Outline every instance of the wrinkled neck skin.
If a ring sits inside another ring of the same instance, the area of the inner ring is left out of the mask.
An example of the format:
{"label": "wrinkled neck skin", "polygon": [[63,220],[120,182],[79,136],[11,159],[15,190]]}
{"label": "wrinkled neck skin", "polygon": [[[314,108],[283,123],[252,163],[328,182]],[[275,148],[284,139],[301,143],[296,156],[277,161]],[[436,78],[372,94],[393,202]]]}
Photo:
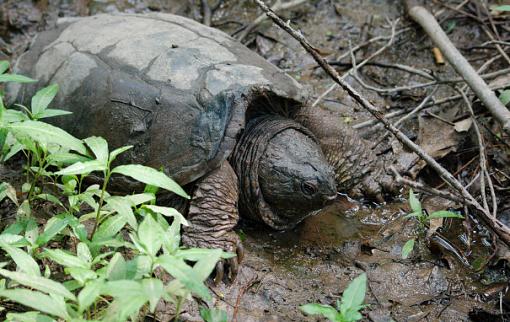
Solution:
{"label": "wrinkled neck skin", "polygon": [[249,122],[232,155],[231,162],[238,176],[240,188],[239,205],[242,214],[254,220],[263,222],[274,229],[279,230],[290,229],[307,217],[314,214],[336,197],[336,186],[333,172],[322,153],[317,141],[310,131],[295,121],[274,115],[266,115],[254,119]]}

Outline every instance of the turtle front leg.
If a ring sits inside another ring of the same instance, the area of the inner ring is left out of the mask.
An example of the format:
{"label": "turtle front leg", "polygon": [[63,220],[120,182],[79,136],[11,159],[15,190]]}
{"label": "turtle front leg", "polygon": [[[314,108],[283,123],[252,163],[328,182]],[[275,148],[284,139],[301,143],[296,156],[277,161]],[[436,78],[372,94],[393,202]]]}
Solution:
{"label": "turtle front leg", "polygon": [[217,264],[216,271],[215,283],[219,283],[223,279],[224,267],[227,263],[230,274],[228,274],[231,280],[234,280],[237,274],[239,266],[244,254],[242,245],[240,239],[233,230],[239,219],[238,206],[238,183],[236,174],[228,162],[224,161],[220,167],[209,174],[199,181],[192,195],[189,207],[188,216],[188,221],[190,225],[184,228],[184,232],[182,238],[183,244],[188,247],[211,248],[219,248],[238,255],[235,257],[227,260],[226,263],[222,261]]}
{"label": "turtle front leg", "polygon": [[317,138],[320,142],[321,148],[329,164],[334,168],[337,190],[341,192],[347,192],[355,197],[364,196],[377,199],[379,201],[383,201],[383,193],[393,193],[396,189],[392,177],[387,172],[384,165],[384,161],[379,159],[373,152],[368,145],[352,128],[345,124],[332,112],[319,107],[303,107],[296,117],[297,121],[307,127]]}

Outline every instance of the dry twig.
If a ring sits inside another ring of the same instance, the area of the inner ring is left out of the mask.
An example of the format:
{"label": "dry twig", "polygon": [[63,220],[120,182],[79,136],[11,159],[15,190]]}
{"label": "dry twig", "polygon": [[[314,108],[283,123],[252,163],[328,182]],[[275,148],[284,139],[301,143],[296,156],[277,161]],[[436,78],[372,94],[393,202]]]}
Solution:
{"label": "dry twig", "polygon": [[[356,61],[352,60],[353,66],[350,70],[343,74],[341,78],[343,81],[347,76],[355,74],[357,69],[360,68],[366,64],[371,60],[382,53],[388,48],[389,48],[394,41],[396,35],[405,31],[407,29],[403,29],[397,32],[395,29],[398,22],[398,19],[396,22],[391,24],[391,34],[388,39],[388,42],[367,58],[361,62],[357,67],[354,62]],[[332,91],[338,86],[335,82],[330,87],[317,98],[312,105],[313,108],[319,103]],[[356,47],[350,49],[347,53],[337,58],[338,61],[342,59],[346,56],[349,55],[353,56],[355,51],[357,50]],[[358,49],[362,47],[357,46]],[[382,36],[380,39],[384,39]]]}
{"label": "dry twig", "polygon": [[416,190],[424,192],[433,195],[437,196],[459,203],[463,203],[463,199],[460,197],[453,194],[449,192],[436,189],[432,187],[427,186],[421,183],[416,181],[412,181],[402,177],[394,167],[390,165],[390,169],[395,177],[396,181],[403,184],[415,189]]}
{"label": "dry twig", "polygon": [[[423,106],[423,109],[441,105],[462,99],[462,95],[453,95],[453,96],[442,98],[437,100],[433,100]],[[410,108],[406,108],[388,113],[384,115],[384,119],[389,119],[405,114],[409,112]],[[361,129],[378,123],[378,119],[371,119],[359,123],[352,126],[355,129]],[[497,90],[508,86],[503,85],[503,86],[493,87],[490,89]],[[380,125],[382,124],[377,124]],[[376,129],[378,128],[373,128]]]}
{"label": "dry twig", "polygon": [[[237,35],[236,39],[241,42],[255,29],[264,21],[268,18],[265,14],[259,16],[243,30]],[[277,0],[271,8],[274,11],[287,10],[302,4],[306,2],[306,0],[295,0],[288,2],[284,3],[280,0]]]}
{"label": "dry twig", "polygon": [[487,167],[487,162],[485,148],[483,140],[471,103],[466,94],[461,90],[457,90],[462,96],[470,114],[472,119],[479,146],[479,153],[480,177],[480,182],[482,201],[485,208],[489,213],[490,211],[486,197],[485,182],[486,179],[487,181],[491,195],[492,203],[492,213],[493,217],[496,217],[497,211],[497,201],[495,193],[493,184],[489,173]]}

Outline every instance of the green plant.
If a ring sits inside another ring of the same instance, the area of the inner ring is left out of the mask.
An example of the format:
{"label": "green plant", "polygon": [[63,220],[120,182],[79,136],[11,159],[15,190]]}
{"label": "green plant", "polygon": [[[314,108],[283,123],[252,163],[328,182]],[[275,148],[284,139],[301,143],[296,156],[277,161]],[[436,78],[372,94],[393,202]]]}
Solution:
{"label": "green plant", "polygon": [[510,5],[502,5],[500,6],[496,6],[492,8],[493,10],[498,11],[510,11]]}
{"label": "green plant", "polygon": [[200,307],[200,315],[205,322],[227,322],[227,314],[225,311],[218,309],[210,309],[202,307],[201,309]]}
{"label": "green plant", "polygon": [[[422,207],[421,203],[414,193],[412,189],[410,189],[409,194],[409,205],[412,211],[412,212],[403,218],[416,218],[420,224],[420,231],[423,232],[428,224],[429,224],[430,220],[440,218],[459,218],[463,219],[464,217],[457,213],[450,211],[442,210],[434,212],[428,214]],[[402,248],[401,257],[406,260],[414,248],[416,238],[414,238],[407,241]]]}
{"label": "green plant", "polygon": [[307,304],[300,307],[301,311],[309,315],[321,315],[333,322],[352,322],[362,319],[361,310],[367,306],[363,304],[365,297],[366,291],[367,277],[365,272],[354,279],[347,287],[343,293],[341,300],[336,302],[336,308],[329,305],[324,305],[315,303],[311,304]]}
{"label": "green plant", "polygon": [[505,90],[501,91],[499,95],[499,99],[502,103],[502,104],[506,106],[510,101],[510,90],[506,89],[508,90]]}
{"label": "green plant", "polygon": [[[23,153],[27,160],[25,169],[26,181],[19,193],[8,183],[0,183],[0,201],[9,197],[17,207],[16,221],[0,232],[0,247],[5,253],[7,261],[0,263],[0,298],[23,305],[34,311],[7,314],[7,321],[54,321],[58,319],[70,321],[136,321],[148,311],[155,313],[157,303],[161,300],[175,304],[177,319],[183,303],[193,295],[207,301],[212,300],[209,291],[204,283],[219,260],[235,256],[218,249],[180,248],[180,228],[189,224],[176,209],[156,205],[156,190],[164,189],[184,197],[190,198],[181,187],[165,174],[152,168],[134,164],[113,166],[115,158],[132,147],[128,146],[110,151],[107,143],[102,137],[92,137],[80,140],[59,128],[39,120],[43,118],[69,114],[65,111],[48,108],[58,91],[58,86],[51,85],[37,92],[32,100],[30,109],[17,104],[20,110],[6,109],[0,96],[0,141],[1,161],[5,161],[18,153]],[[122,196],[110,195],[107,190],[113,174],[129,177],[147,185],[143,193]],[[0,81],[28,82],[33,80],[18,75],[5,74],[9,64],[0,61]],[[51,218],[41,226],[35,216],[43,211],[36,200],[52,206]],[[83,187],[83,180],[92,173],[100,174],[104,184]],[[209,316],[218,317],[224,316],[214,310]],[[161,278],[166,273],[172,278]]]}

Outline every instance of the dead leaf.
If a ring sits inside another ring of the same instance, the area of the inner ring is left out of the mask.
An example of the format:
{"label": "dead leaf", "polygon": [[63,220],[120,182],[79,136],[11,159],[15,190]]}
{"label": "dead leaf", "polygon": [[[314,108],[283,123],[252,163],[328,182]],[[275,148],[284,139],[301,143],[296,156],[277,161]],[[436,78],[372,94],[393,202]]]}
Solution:
{"label": "dead leaf", "polygon": [[452,152],[455,152],[462,136],[458,133],[456,131],[455,127],[439,119],[425,116],[419,116],[419,128],[418,141],[421,148],[431,156],[436,159],[442,158]]}
{"label": "dead leaf", "polygon": [[460,133],[463,132],[467,132],[470,128],[473,122],[472,118],[466,118],[466,119],[456,122],[455,123],[455,127],[454,125],[455,131],[456,131]]}
{"label": "dead leaf", "polygon": [[437,230],[443,226],[443,219],[445,218],[434,218],[429,220],[429,228],[427,232],[427,237],[429,237],[433,235]]}

